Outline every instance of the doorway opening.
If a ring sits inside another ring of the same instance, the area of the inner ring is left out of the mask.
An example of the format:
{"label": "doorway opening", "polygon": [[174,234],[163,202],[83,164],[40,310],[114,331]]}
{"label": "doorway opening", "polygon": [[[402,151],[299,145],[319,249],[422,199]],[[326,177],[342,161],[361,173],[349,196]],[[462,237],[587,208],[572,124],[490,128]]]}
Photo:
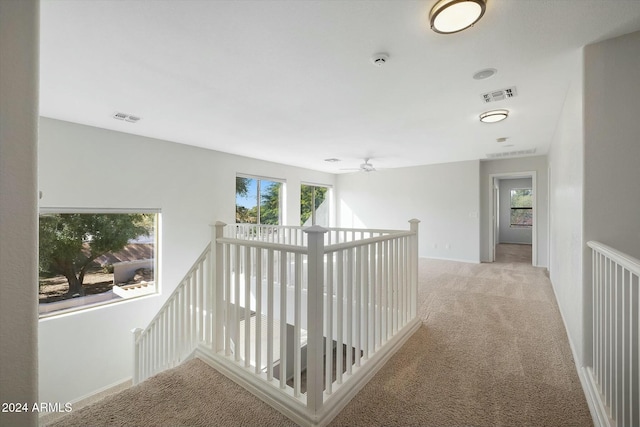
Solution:
{"label": "doorway opening", "polygon": [[490,223],[490,262],[525,263],[537,266],[537,244],[536,231],[537,215],[536,198],[537,194],[536,183],[536,171],[496,174],[490,174],[490,204],[491,208]]}

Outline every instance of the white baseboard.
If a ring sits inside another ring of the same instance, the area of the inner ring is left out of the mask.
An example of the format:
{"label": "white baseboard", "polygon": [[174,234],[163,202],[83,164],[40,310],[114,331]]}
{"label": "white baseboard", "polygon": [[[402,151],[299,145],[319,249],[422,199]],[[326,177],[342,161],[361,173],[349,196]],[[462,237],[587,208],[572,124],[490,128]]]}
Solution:
{"label": "white baseboard", "polygon": [[615,422],[608,416],[605,404],[604,403],[598,390],[598,387],[592,372],[591,368],[585,367],[582,370],[581,381],[586,391],[588,404],[590,402],[590,408],[595,427],[610,427],[615,426]]}
{"label": "white baseboard", "polygon": [[465,263],[475,264],[479,264],[482,262],[478,260],[457,259],[453,258],[437,257],[429,256],[427,257],[418,257],[421,259],[429,259],[434,260],[449,261]]}
{"label": "white baseboard", "polygon": [[590,412],[595,427],[610,427],[610,425],[601,423],[602,417],[600,408],[602,403],[597,392],[597,387],[595,395],[593,394],[589,379],[586,374],[588,368],[581,366],[581,359],[578,358],[573,341],[572,340],[567,327],[567,323],[562,308],[558,302],[558,296],[556,292],[556,288],[550,278],[549,278],[557,305],[562,319],[566,335],[571,349],[576,371],[582,387]]}
{"label": "white baseboard", "polygon": [[75,399],[71,402],[74,405],[83,406],[87,406],[85,402],[94,401],[101,399],[101,398],[119,391],[123,389],[129,388],[132,384],[132,377],[127,377],[108,385],[98,389],[93,392],[79,398]]}

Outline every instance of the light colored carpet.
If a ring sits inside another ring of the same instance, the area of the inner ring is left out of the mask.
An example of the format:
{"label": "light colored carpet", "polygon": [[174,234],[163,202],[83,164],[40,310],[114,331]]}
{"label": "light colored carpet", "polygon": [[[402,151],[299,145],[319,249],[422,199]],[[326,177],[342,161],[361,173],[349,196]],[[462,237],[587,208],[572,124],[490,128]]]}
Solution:
{"label": "light colored carpet", "polygon": [[421,284],[419,292],[419,309],[424,325],[333,421],[332,425],[391,426],[588,426],[593,425],[577,374],[562,322],[550,284],[543,270],[519,263],[478,265],[438,261],[421,262]]}
{"label": "light colored carpet", "polygon": [[73,412],[50,425],[61,427],[90,427],[107,426],[148,427],[173,426],[295,426],[296,424],[231,381],[198,359],[194,359],[174,369],[161,373],[138,385],[82,409]]}
{"label": "light colored carpet", "polygon": [[495,254],[495,261],[499,263],[522,263],[531,265],[532,261],[532,244],[508,244],[502,243],[496,245]]}
{"label": "light colored carpet", "polygon": [[[331,423],[335,426],[593,426],[575,368],[566,335],[550,284],[543,270],[518,262],[475,264],[441,261],[421,260],[418,308],[423,325]],[[79,426],[277,426],[294,425],[291,421],[200,361],[194,360],[182,366],[158,375],[139,385],[72,413],[51,425],[56,427]]]}

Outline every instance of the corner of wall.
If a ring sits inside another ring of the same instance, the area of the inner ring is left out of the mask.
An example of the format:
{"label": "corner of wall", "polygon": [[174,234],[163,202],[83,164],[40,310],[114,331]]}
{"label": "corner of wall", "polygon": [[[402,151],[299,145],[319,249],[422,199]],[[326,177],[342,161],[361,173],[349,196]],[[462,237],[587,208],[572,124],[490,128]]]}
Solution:
{"label": "corner of wall", "polygon": [[[0,400],[3,405],[0,415],[0,425],[21,426],[37,425],[37,413],[32,410],[38,399],[37,376],[38,371],[37,358],[37,156],[39,9],[39,1],[35,0],[0,1],[0,26],[3,35],[0,39],[0,111],[0,230],[0,274],[2,286],[0,301]],[[5,408],[4,404],[16,404],[20,406]]]}

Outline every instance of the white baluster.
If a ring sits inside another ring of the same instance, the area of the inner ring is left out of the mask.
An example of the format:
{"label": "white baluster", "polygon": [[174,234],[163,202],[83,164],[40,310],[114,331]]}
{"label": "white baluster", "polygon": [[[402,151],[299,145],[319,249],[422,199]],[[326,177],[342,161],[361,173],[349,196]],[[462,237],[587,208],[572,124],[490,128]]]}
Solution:
{"label": "white baluster", "polygon": [[143,329],[139,328],[136,328],[131,331],[133,336],[133,347],[134,353],[133,358],[134,362],[133,381],[134,386],[140,382],[141,366],[141,362],[140,358],[141,352],[141,346],[139,341]]}
{"label": "white baluster", "polygon": [[376,245],[377,256],[376,263],[376,300],[377,304],[375,326],[376,331],[374,348],[379,348],[382,343],[383,315],[383,289],[382,285],[383,277],[383,250],[384,242],[377,242]]}
{"label": "white baluster", "polygon": [[363,262],[362,269],[362,281],[361,285],[362,289],[362,295],[361,312],[363,328],[361,335],[363,355],[365,360],[369,358],[370,342],[370,321],[371,323],[370,314],[371,312],[369,303],[370,295],[370,281],[369,274],[371,265],[371,261],[369,253],[370,245],[365,245],[362,250],[362,258]]}
{"label": "white baluster", "polygon": [[345,251],[342,250],[337,252],[337,270],[338,278],[336,298],[337,304],[337,320],[336,325],[337,329],[336,352],[336,384],[342,384],[343,368],[343,343],[344,321],[344,297],[345,299],[344,290],[344,263]]}
{"label": "white baluster", "polygon": [[286,386],[287,366],[288,362],[287,357],[287,275],[287,253],[284,251],[280,251],[279,254],[280,276],[280,371],[280,388],[284,389]]}
{"label": "white baluster", "polygon": [[410,239],[410,248],[408,264],[411,272],[410,285],[410,298],[411,303],[410,314],[410,318],[413,319],[417,314],[417,298],[418,276],[418,272],[419,248],[418,244],[419,226],[420,221],[414,218],[409,221],[410,225],[410,230],[413,234]]}
{"label": "white baluster", "polygon": [[334,309],[333,296],[334,282],[333,267],[334,253],[330,253],[326,255],[327,270],[326,281],[325,323],[324,333],[326,338],[325,341],[326,348],[325,349],[325,376],[326,392],[329,396],[332,392],[333,352],[333,323]]}
{"label": "white baluster", "polygon": [[255,341],[254,345],[255,351],[255,373],[260,375],[262,362],[261,358],[262,346],[262,286],[263,279],[262,274],[262,264],[264,253],[263,249],[257,248],[256,249],[255,261],[256,259],[255,272],[256,289],[255,298],[256,303],[255,330]]}
{"label": "white baluster", "polygon": [[[355,250],[355,280],[354,284],[355,302],[355,337],[353,338],[354,342],[355,360],[355,366],[360,366],[362,339],[362,287],[363,289],[362,272],[363,267],[362,258],[362,246],[357,246]],[[360,238],[363,238],[362,233]]]}
{"label": "white baluster", "polygon": [[296,253],[294,258],[295,262],[294,300],[294,353],[294,366],[293,370],[294,374],[294,397],[300,397],[301,369],[301,313],[302,309],[301,305],[302,281],[302,274],[301,270],[302,262],[302,256],[303,255]]}
{"label": "white baluster", "polygon": [[244,322],[245,327],[244,336],[244,363],[245,367],[250,367],[250,352],[251,348],[250,339],[250,328],[251,320],[250,307],[252,264],[251,263],[251,254],[252,248],[247,246],[248,247],[244,247],[244,293],[245,298],[244,301]]}
{"label": "white baluster", "polygon": [[346,323],[347,342],[346,361],[347,375],[351,375],[352,371],[353,357],[353,330],[354,326],[353,315],[353,302],[354,304],[353,291],[354,272],[353,270],[354,264],[353,249],[349,249],[347,252],[347,271],[346,292],[347,300],[346,302],[347,306]]}
{"label": "white baluster", "polygon": [[273,249],[269,249],[267,255],[267,377],[268,381],[273,381],[273,365],[274,361],[273,359],[274,323],[274,288],[275,284],[274,279],[274,253]]}

